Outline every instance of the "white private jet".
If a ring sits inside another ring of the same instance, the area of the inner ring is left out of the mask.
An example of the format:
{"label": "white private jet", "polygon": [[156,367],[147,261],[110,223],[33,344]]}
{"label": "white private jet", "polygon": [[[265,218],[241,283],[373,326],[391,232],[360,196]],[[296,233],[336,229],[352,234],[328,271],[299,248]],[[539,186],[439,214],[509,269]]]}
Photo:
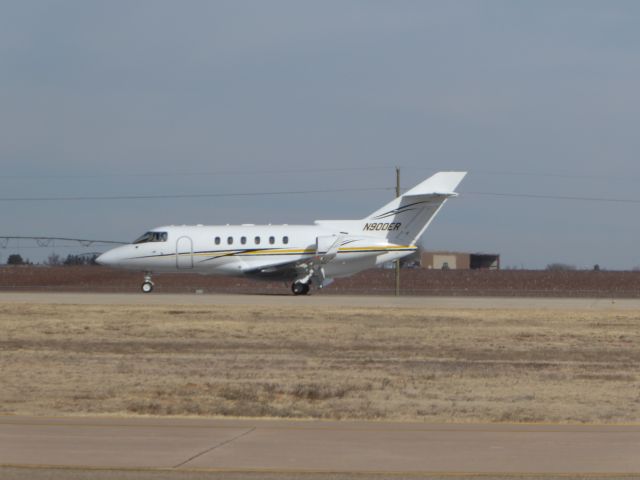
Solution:
{"label": "white private jet", "polygon": [[412,189],[361,220],[318,220],[309,225],[171,226],[156,228],[147,232],[131,244],[109,250],[97,258],[98,264],[146,272],[141,290],[147,294],[153,290],[152,273],[177,272],[250,277],[259,279],[282,280],[292,283],[292,292],[296,295],[308,294],[311,284],[321,288],[329,284],[334,278],[343,277],[407,256],[417,250],[416,243],[448,198],[456,196],[455,190],[467,172],[440,172],[425,180]]}

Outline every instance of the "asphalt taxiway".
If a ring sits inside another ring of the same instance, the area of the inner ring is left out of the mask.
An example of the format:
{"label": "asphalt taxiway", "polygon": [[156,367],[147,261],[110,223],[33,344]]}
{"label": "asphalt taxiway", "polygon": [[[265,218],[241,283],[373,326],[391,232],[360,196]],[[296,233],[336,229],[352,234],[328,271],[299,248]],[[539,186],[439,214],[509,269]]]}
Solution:
{"label": "asphalt taxiway", "polygon": [[640,425],[613,426],[487,424],[448,424],[258,420],[239,420],[79,417],[57,418],[0,416],[0,467],[5,468],[69,469],[129,471],[291,474],[331,474],[436,476],[449,475],[527,475],[640,476]]}
{"label": "asphalt taxiway", "polygon": [[640,299],[573,298],[503,297],[461,297],[385,296],[365,295],[361,296],[324,294],[304,296],[282,295],[197,294],[83,293],[10,292],[0,292],[0,303],[104,305],[176,305],[180,304],[201,305],[269,306],[276,307],[346,307],[395,308],[470,309],[538,309],[561,310],[629,310],[640,309]]}

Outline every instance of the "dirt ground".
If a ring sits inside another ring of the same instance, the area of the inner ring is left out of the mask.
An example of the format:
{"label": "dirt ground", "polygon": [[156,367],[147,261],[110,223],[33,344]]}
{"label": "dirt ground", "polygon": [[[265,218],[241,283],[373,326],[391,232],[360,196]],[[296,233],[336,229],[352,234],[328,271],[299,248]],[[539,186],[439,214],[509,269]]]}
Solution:
{"label": "dirt ground", "polygon": [[[490,271],[486,270],[448,270],[402,269],[401,278],[401,295],[440,296],[496,296],[622,298],[640,298],[640,272],[620,271],[539,271],[515,270]],[[0,291],[139,292],[143,279],[142,273],[111,269],[98,266],[0,266]],[[154,276],[157,293],[183,293],[199,291],[206,293],[290,294],[290,285],[282,282],[268,282],[249,279],[185,274],[164,274]],[[322,292],[314,290],[314,294],[380,295],[395,293],[395,274],[393,270],[372,269],[348,278],[338,279]]]}
{"label": "dirt ground", "polygon": [[82,414],[146,415],[184,415],[345,419],[418,420],[433,422],[640,422],[640,312],[620,312],[496,310],[447,310],[292,307],[271,308],[236,306],[120,306],[38,305],[2,303],[0,311],[0,414],[51,415]]}

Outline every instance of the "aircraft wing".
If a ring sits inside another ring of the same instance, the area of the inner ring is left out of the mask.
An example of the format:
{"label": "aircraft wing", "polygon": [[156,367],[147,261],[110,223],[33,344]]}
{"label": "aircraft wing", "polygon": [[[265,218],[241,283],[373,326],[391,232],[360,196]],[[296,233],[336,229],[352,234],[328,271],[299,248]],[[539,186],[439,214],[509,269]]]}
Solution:
{"label": "aircraft wing", "polygon": [[338,235],[319,236],[316,240],[316,249],[313,256],[302,259],[280,263],[265,265],[251,269],[244,270],[244,274],[252,277],[273,280],[284,280],[288,281],[295,280],[306,282],[312,280],[319,285],[324,284],[325,280],[324,265],[332,261],[336,256],[343,245],[352,244],[358,239],[347,239],[347,235],[342,233]]}
{"label": "aircraft wing", "polygon": [[298,260],[258,267],[258,268],[246,270],[243,273],[248,276],[259,279],[272,280],[294,280],[306,271],[306,265],[310,262],[307,260]]}

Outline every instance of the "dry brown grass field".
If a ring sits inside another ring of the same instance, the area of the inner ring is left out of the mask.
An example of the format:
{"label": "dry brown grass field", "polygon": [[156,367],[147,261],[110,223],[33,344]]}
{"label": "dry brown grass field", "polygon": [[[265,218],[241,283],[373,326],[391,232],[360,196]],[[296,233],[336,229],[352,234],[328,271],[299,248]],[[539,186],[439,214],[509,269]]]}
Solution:
{"label": "dry brown grass field", "polygon": [[207,306],[119,306],[37,305],[4,303],[0,305],[0,414],[71,415],[183,415],[428,421],[433,422],[640,422],[640,312],[488,310],[440,310],[398,309]]}

